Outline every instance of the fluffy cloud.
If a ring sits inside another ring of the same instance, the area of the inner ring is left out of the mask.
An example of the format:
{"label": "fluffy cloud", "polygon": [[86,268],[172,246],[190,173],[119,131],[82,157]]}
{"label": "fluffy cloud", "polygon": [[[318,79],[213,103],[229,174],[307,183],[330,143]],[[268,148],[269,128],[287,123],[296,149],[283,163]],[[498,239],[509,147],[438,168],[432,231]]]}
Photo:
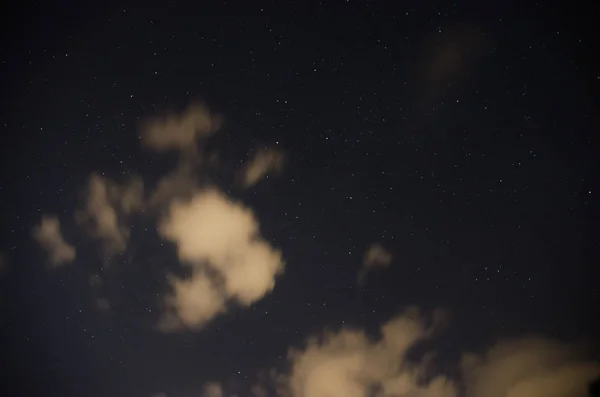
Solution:
{"label": "fluffy cloud", "polygon": [[365,332],[354,329],[343,329],[337,332],[328,332],[309,339],[303,348],[289,350],[289,371],[284,373],[273,370],[261,375],[251,391],[255,397],[263,397],[274,392],[279,397],[459,397],[587,397],[589,384],[600,376],[600,363],[585,359],[582,349],[553,340],[532,337],[504,341],[490,348],[483,354],[465,354],[454,372],[457,377],[453,380],[441,374],[434,374],[430,365],[434,353],[426,353],[420,361],[407,360],[407,352],[436,333],[445,322],[445,316],[437,313],[430,317],[425,317],[415,308],[411,308],[404,313],[391,319],[380,328],[379,337],[370,339]]}
{"label": "fluffy cloud", "polygon": [[310,339],[304,349],[290,351],[291,370],[289,377],[289,394],[294,397],[362,397],[371,396],[386,397],[409,396],[432,397],[455,397],[457,392],[454,383],[444,376],[438,376],[425,381],[423,364],[409,363],[406,359],[406,352],[417,343],[431,335],[433,329],[426,326],[425,320],[416,309],[412,309],[383,325],[378,340],[371,340],[364,332],[346,329],[336,333],[329,333],[322,337]]}
{"label": "fluffy cloud", "polygon": [[178,114],[172,114],[162,118],[155,118],[148,120],[141,125],[141,138],[143,146],[159,151],[178,150],[187,151],[195,147],[198,137],[211,135],[220,128],[222,121],[221,117],[210,112],[208,108],[201,103],[192,103],[186,110]]}
{"label": "fluffy cloud", "polygon": [[550,340],[537,338],[526,338],[522,339],[501,342],[491,348],[483,355],[465,355],[462,361],[462,367],[465,379],[467,397],[564,397],[587,396],[587,386],[596,376],[600,375],[600,363],[585,360],[581,351],[565,344]]}
{"label": "fluffy cloud", "polygon": [[256,152],[252,159],[246,164],[242,171],[242,182],[244,187],[248,188],[253,186],[269,174],[275,172],[280,172],[283,167],[285,157],[284,152],[276,148],[268,148],[266,149],[262,149]]}
{"label": "fluffy cloud", "polygon": [[377,267],[384,267],[389,266],[393,258],[391,253],[387,250],[379,243],[374,243],[369,246],[364,255],[363,264],[359,273],[358,277],[359,283],[363,283],[368,273],[372,268]]}
{"label": "fluffy cloud", "polygon": [[65,241],[61,233],[59,219],[55,216],[43,216],[40,224],[33,228],[32,235],[35,241],[45,250],[48,255],[50,263],[54,266],[60,266],[72,262],[76,256],[76,252],[74,247]]}
{"label": "fluffy cloud", "polygon": [[76,212],[76,220],[78,224],[86,226],[92,236],[103,241],[107,254],[122,253],[126,248],[130,232],[124,223],[124,217],[137,210],[141,209],[143,205],[143,182],[138,177],[128,183],[121,186],[97,174],[92,174],[89,179],[85,203],[82,209]]}
{"label": "fluffy cloud", "polygon": [[224,311],[229,300],[233,300],[241,305],[248,306],[261,298],[273,289],[277,275],[283,271],[283,263],[280,252],[276,250],[260,236],[258,222],[251,210],[232,200],[216,189],[208,189],[198,193],[189,201],[172,203],[168,214],[159,225],[159,233],[165,238],[176,243],[179,260],[192,268],[192,278],[172,281],[173,293],[167,299],[168,315],[162,329],[171,329],[178,323],[182,326],[200,328],[218,314]]}

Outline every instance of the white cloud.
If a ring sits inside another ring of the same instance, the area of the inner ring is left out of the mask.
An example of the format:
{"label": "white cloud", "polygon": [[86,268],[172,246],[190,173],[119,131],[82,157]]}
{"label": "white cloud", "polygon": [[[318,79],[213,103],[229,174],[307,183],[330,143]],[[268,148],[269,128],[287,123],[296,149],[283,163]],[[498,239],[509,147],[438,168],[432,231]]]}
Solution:
{"label": "white cloud", "polygon": [[569,345],[546,339],[534,338],[521,339],[501,342],[491,348],[483,355],[468,354],[463,357],[462,364],[466,387],[467,397],[558,397],[587,396],[587,386],[596,376],[600,375],[600,363],[586,360],[579,350]]}
{"label": "white cloud", "polygon": [[392,254],[379,243],[374,243],[369,246],[364,255],[363,262],[361,269],[358,276],[359,283],[363,283],[367,275],[370,270],[376,267],[385,267],[389,266],[393,258]]}
{"label": "white cloud", "polygon": [[34,239],[47,253],[51,264],[56,267],[62,265],[72,262],[76,256],[76,252],[74,247],[66,242],[63,237],[60,228],[60,223],[58,217],[54,216],[43,216],[40,224],[34,227],[33,230],[32,235]]}
{"label": "white cloud", "polygon": [[110,254],[123,252],[126,248],[130,232],[124,221],[125,216],[143,207],[143,182],[138,177],[123,185],[119,185],[112,181],[97,174],[92,174],[89,179],[85,203],[83,209],[77,211],[75,218],[78,224],[86,226],[92,236],[103,241],[106,252]]}
{"label": "white cloud", "polygon": [[424,320],[414,308],[383,325],[380,338],[376,340],[369,339],[364,332],[347,329],[310,340],[303,350],[294,350],[290,353],[291,369],[289,376],[289,394],[293,397],[363,397],[374,395],[381,397],[414,396],[427,397],[455,397],[457,392],[454,383],[444,376],[437,376],[426,383],[422,377],[422,364],[408,363],[405,356],[408,349],[431,334],[432,329],[425,326]]}
{"label": "white cloud", "polygon": [[275,172],[280,172],[283,168],[285,158],[285,154],[282,150],[275,148],[266,148],[256,152],[251,160],[244,166],[242,174],[242,179],[244,187],[248,188],[253,186],[268,175]]}
{"label": "white cloud", "polygon": [[221,117],[211,113],[207,107],[201,103],[193,103],[184,111],[178,114],[172,114],[165,117],[159,117],[148,120],[141,125],[141,134],[142,144],[157,151],[166,151],[175,149],[183,151],[191,150],[195,147],[198,137],[211,135],[220,128],[222,121]]}
{"label": "white cloud", "polygon": [[163,329],[172,329],[177,321],[182,326],[196,328],[202,327],[215,316],[224,311],[229,299],[248,307],[273,289],[277,275],[283,271],[283,263],[280,252],[276,250],[260,236],[258,222],[252,211],[241,204],[233,201],[217,189],[208,189],[198,193],[189,201],[172,203],[168,214],[160,223],[159,232],[163,237],[176,243],[179,259],[185,264],[192,267],[193,276],[189,279],[172,281],[173,293],[165,300],[170,311],[163,325]]}

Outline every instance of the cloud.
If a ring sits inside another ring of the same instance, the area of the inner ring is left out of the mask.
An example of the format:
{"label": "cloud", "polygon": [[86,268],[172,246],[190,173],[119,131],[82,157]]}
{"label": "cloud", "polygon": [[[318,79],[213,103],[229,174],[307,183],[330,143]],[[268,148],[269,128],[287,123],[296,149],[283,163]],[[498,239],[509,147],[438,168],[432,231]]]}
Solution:
{"label": "cloud", "polygon": [[359,283],[363,283],[368,273],[372,268],[377,267],[385,267],[389,266],[393,258],[392,254],[387,250],[379,243],[374,243],[369,246],[364,255],[363,262],[361,269],[358,276]]}
{"label": "cloud", "polygon": [[139,178],[135,178],[122,186],[97,174],[92,174],[89,179],[85,203],[82,209],[77,211],[75,217],[77,223],[86,226],[91,235],[95,238],[102,240],[107,254],[122,253],[126,248],[130,232],[124,223],[126,215],[143,208],[143,181]]}
{"label": "cloud", "polygon": [[450,27],[444,30],[444,33],[435,37],[426,50],[426,59],[424,64],[420,68],[424,74],[425,84],[426,82],[425,92],[429,93],[430,99],[437,100],[443,93],[451,83],[458,81],[463,77],[470,68],[478,51],[483,44],[483,36],[481,32],[475,28],[462,26],[464,27]]}
{"label": "cloud", "polygon": [[427,326],[425,319],[416,309],[411,309],[403,314],[390,320],[381,327],[379,339],[372,340],[362,331],[347,329],[334,333],[327,333],[323,337],[310,339],[303,349],[290,351],[291,370],[288,377],[289,395],[293,397],[365,397],[371,395],[381,397],[413,396],[428,397],[453,397],[457,395],[456,386],[451,380],[444,376],[438,376],[427,380],[424,376],[424,365],[420,363],[411,363],[406,358],[407,351],[418,343],[431,335],[434,329]]}
{"label": "cloud", "polygon": [[97,299],[96,300],[96,306],[99,310],[103,311],[107,311],[110,310],[111,307],[110,302],[108,299],[104,298],[99,298]]}
{"label": "cloud", "polygon": [[211,135],[219,129],[222,123],[222,118],[218,115],[212,114],[204,104],[196,102],[189,105],[187,109],[178,114],[172,114],[165,117],[159,117],[148,120],[141,125],[141,138],[143,146],[158,151],[163,151],[176,150],[187,151],[195,148],[198,137]]}
{"label": "cloud", "polygon": [[201,328],[215,316],[225,311],[227,302],[231,300],[248,307],[273,289],[276,277],[282,272],[284,266],[280,252],[276,250],[260,236],[258,222],[252,211],[241,204],[232,200],[214,187],[197,193],[191,200],[173,202],[166,217],[160,222],[159,229],[161,236],[175,243],[180,261],[192,268],[192,277],[187,279],[176,279],[171,282],[173,293],[166,298],[168,314],[163,323],[163,330],[172,330],[178,322],[182,327]]}
{"label": "cloud", "polygon": [[273,172],[280,172],[283,168],[285,158],[285,154],[282,150],[275,148],[267,148],[257,151],[253,157],[244,167],[242,171],[242,182],[244,187],[248,188],[253,186]]}
{"label": "cloud", "polygon": [[190,156],[183,156],[175,169],[161,178],[158,182],[156,187],[150,196],[147,203],[147,207],[153,211],[162,210],[175,199],[187,199],[191,198],[198,188],[198,178],[196,170],[199,160]]}
{"label": "cloud", "polygon": [[51,264],[56,267],[72,262],[76,256],[76,252],[74,247],[66,242],[63,237],[60,228],[60,223],[58,217],[54,216],[43,216],[40,224],[34,227],[32,233],[33,238],[47,253]]}
{"label": "cloud", "polygon": [[203,397],[223,397],[223,391],[221,386],[220,383],[216,382],[210,382],[206,384],[205,384],[203,392]]}
{"label": "cloud", "polygon": [[588,385],[596,376],[600,375],[600,364],[585,359],[580,350],[572,346],[551,340],[538,338],[525,338],[501,342],[491,348],[483,355],[466,354],[463,358],[461,365],[464,374],[467,397],[560,397],[587,396]]}

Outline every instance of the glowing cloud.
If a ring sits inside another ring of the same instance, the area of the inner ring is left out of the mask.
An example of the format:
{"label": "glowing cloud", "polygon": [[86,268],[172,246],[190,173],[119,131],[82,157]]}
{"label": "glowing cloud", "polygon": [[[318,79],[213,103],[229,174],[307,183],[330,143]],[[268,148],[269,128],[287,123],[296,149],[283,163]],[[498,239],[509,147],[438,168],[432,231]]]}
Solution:
{"label": "glowing cloud", "polygon": [[284,152],[276,148],[268,148],[266,149],[262,149],[256,152],[252,159],[245,165],[242,175],[243,186],[246,188],[252,187],[262,179],[266,177],[271,173],[276,172],[282,172],[285,157]]}
{"label": "glowing cloud", "polygon": [[51,264],[56,267],[72,262],[76,256],[76,252],[74,247],[65,241],[60,230],[60,225],[58,217],[54,216],[43,216],[40,224],[33,228],[32,235],[34,239],[47,253]]}
{"label": "glowing cloud", "polygon": [[258,300],[273,289],[277,275],[283,271],[283,263],[280,252],[276,251],[260,236],[258,222],[251,210],[232,200],[216,189],[210,189],[198,193],[190,201],[173,203],[167,216],[160,223],[159,232],[163,237],[176,243],[179,259],[185,264],[192,267],[193,275],[190,279],[172,281],[174,293],[166,299],[167,307],[171,310],[166,329],[172,328],[174,318],[184,326],[197,328],[204,325],[217,314],[224,311],[227,301],[231,299],[247,307]]}

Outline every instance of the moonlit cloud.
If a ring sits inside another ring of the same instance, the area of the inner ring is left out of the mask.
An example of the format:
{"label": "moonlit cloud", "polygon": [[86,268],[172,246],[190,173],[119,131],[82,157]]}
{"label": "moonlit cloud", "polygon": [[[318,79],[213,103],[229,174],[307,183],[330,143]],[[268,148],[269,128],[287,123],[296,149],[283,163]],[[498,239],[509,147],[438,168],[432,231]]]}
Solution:
{"label": "moonlit cloud", "polygon": [[176,114],[171,114],[165,117],[158,117],[148,120],[141,125],[141,139],[144,146],[158,151],[179,150],[186,151],[195,147],[198,137],[211,135],[219,129],[222,123],[221,117],[210,112],[208,108],[201,103],[197,102],[191,104],[187,109],[180,113]]}
{"label": "moonlit cloud", "polygon": [[124,221],[125,216],[134,211],[141,209],[143,204],[143,182],[139,179],[134,179],[129,183],[121,186],[97,174],[92,174],[89,180],[83,209],[77,211],[75,217],[78,224],[85,226],[92,236],[102,241],[107,254],[121,253],[126,249],[130,232]]}
{"label": "moonlit cloud", "polygon": [[587,388],[589,383],[600,374],[600,364],[586,359],[582,351],[571,346],[551,340],[538,338],[526,338],[501,342],[491,348],[483,355],[466,354],[462,361],[462,367],[465,379],[467,397],[562,397],[587,396]]}
{"label": "moonlit cloud", "polygon": [[368,273],[372,268],[377,267],[385,267],[389,266],[393,258],[392,254],[379,243],[374,243],[369,246],[364,255],[363,262],[361,269],[358,276],[359,283],[363,283]]}
{"label": "moonlit cloud", "polygon": [[232,300],[244,306],[248,306],[262,297],[273,289],[277,275],[283,271],[283,263],[280,252],[276,250],[260,236],[258,222],[252,211],[241,204],[232,200],[215,188],[199,192],[189,201],[180,201],[172,203],[168,214],[160,223],[159,232],[163,237],[176,243],[179,260],[192,269],[193,277],[186,279],[172,281],[173,293],[166,300],[167,306],[171,311],[167,323],[172,326],[174,320],[179,321],[182,326],[196,328],[202,327],[215,316],[224,311],[228,301]]}
{"label": "moonlit cloud", "polygon": [[58,217],[54,216],[42,216],[41,223],[33,228],[32,235],[35,241],[46,251],[50,263],[56,267],[72,262],[76,256],[75,248],[64,240],[60,228],[60,223]]}
{"label": "moonlit cloud", "polygon": [[247,188],[251,187],[270,174],[280,172],[283,168],[285,157],[285,155],[283,151],[276,148],[266,148],[256,152],[252,158],[245,165],[242,171],[242,181],[244,187]]}
{"label": "moonlit cloud", "polygon": [[309,340],[305,347],[299,350],[292,350],[290,354],[291,370],[288,377],[289,383],[289,394],[293,397],[365,397],[373,395],[383,397],[410,396],[435,397],[453,397],[457,395],[455,384],[444,376],[437,376],[425,382],[423,378],[423,364],[407,362],[406,352],[416,344],[431,335],[432,329],[426,326],[425,320],[416,309],[412,309],[381,326],[381,336],[375,340],[371,339],[362,331],[346,329]]}

